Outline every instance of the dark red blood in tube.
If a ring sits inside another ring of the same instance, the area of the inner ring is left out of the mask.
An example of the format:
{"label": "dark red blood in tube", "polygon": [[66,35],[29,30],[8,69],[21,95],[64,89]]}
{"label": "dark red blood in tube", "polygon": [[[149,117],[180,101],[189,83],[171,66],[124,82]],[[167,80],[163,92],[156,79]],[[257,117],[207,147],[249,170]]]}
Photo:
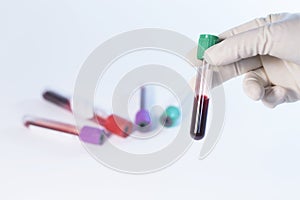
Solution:
{"label": "dark red blood in tube", "polygon": [[199,98],[198,94],[194,99],[193,111],[192,116],[190,133],[192,138],[196,139],[194,140],[199,140],[203,138],[205,136],[205,132],[207,119],[208,109],[209,103],[209,99],[207,96],[201,95]]}

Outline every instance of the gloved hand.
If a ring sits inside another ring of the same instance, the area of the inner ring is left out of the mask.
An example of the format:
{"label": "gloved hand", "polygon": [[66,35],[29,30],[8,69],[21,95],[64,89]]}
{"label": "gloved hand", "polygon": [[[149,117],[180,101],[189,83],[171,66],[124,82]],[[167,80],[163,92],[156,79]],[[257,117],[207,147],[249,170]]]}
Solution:
{"label": "gloved hand", "polygon": [[218,44],[211,47],[205,52],[204,59],[218,69],[222,82],[245,73],[245,77],[243,83],[243,87],[246,94],[254,100],[261,100],[267,106],[272,108],[284,102],[293,102],[300,99],[300,14],[290,14],[285,13],[269,15],[267,18],[259,18],[227,31],[221,34],[219,38],[224,40]]}

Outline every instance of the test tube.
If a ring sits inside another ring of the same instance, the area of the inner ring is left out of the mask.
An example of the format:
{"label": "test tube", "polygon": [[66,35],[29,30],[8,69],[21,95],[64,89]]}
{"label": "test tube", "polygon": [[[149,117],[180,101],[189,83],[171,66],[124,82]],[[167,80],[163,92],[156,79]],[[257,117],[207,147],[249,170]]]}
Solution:
{"label": "test tube", "polygon": [[[112,133],[121,137],[126,137],[134,131],[134,127],[132,123],[128,120],[121,117],[117,115],[113,114],[110,115],[106,118],[105,118],[96,112],[93,117],[90,120],[100,124],[102,126],[108,131]],[[56,92],[52,91],[45,91],[43,94],[43,98],[48,101],[58,106],[71,112],[72,112],[71,104],[71,100],[68,98]]]}
{"label": "test tube", "polygon": [[76,126],[69,124],[56,121],[47,119],[29,116],[25,116],[23,120],[24,125],[27,127],[31,126],[31,125],[40,127],[53,130],[62,132],[78,136],[80,140],[87,143],[100,145],[103,144],[105,140],[105,136],[109,136],[110,135],[103,130],[98,128],[87,126],[82,127],[79,132]]}
{"label": "test tube", "polygon": [[194,99],[192,116],[190,133],[192,138],[196,140],[201,140],[205,136],[207,117],[209,105],[210,96],[210,92],[212,85],[213,71],[208,63],[203,59],[204,51],[210,47],[218,42],[218,36],[204,34],[200,36],[198,44],[198,49],[197,58],[203,60],[201,67],[197,67],[197,71],[195,87],[195,94]]}
{"label": "test tube", "polygon": [[136,113],[135,120],[135,124],[142,128],[151,125],[151,119],[149,111],[146,108],[146,87],[144,86],[141,87],[140,100],[140,110]]}

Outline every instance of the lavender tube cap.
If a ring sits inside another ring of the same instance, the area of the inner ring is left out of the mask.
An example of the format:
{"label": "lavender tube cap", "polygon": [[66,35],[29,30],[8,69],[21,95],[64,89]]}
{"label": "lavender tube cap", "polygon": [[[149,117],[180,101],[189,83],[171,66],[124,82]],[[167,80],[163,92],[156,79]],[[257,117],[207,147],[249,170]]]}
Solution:
{"label": "lavender tube cap", "polygon": [[105,137],[105,131],[101,129],[96,128],[87,126],[84,126],[81,130],[79,134],[79,136],[80,140],[87,143],[100,145],[104,143]]}
{"label": "lavender tube cap", "polygon": [[135,120],[135,124],[141,127],[145,127],[151,124],[151,119],[150,114],[147,110],[143,109],[139,110],[136,114]]}

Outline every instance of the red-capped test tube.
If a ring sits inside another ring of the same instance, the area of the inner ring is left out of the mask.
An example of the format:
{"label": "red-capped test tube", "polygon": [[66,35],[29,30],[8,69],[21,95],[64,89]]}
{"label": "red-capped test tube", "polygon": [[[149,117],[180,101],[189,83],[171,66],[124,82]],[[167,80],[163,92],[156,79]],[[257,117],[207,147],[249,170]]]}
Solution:
{"label": "red-capped test tube", "polygon": [[[93,117],[90,120],[100,124],[102,126],[108,131],[113,134],[123,137],[126,137],[134,131],[134,126],[132,122],[117,115],[113,114],[110,115],[106,118],[105,118],[97,113],[95,113]],[[71,103],[70,99],[56,92],[52,91],[45,91],[43,94],[43,98],[48,101],[58,106],[71,112],[72,112]]]}
{"label": "red-capped test tube", "polygon": [[210,92],[212,85],[213,71],[208,63],[203,59],[204,51],[213,45],[217,43],[219,39],[217,36],[204,34],[199,37],[198,47],[197,58],[202,60],[202,66],[197,67],[197,74],[195,86],[195,93],[191,123],[190,133],[192,137],[196,140],[200,140],[200,139],[204,138],[205,134],[207,118],[209,103],[210,96]]}

